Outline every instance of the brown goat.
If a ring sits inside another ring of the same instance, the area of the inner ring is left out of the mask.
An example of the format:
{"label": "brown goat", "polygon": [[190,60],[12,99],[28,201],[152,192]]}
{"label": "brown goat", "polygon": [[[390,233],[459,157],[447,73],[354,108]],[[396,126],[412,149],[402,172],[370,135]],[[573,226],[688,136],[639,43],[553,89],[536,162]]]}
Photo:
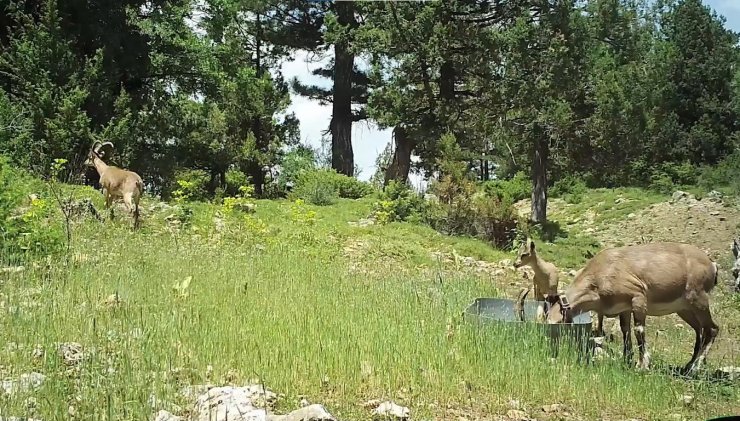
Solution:
{"label": "brown goat", "polygon": [[[558,297],[558,292],[559,272],[555,265],[544,260],[537,255],[534,241],[528,240],[521,246],[513,267],[517,268],[528,266],[532,268],[534,272],[534,277],[533,281],[534,287],[534,299],[541,302],[537,312],[537,319],[544,321],[544,302],[550,297]],[[520,295],[519,299],[522,300],[526,295]]]}
{"label": "brown goat", "polygon": [[89,158],[86,162],[87,165],[94,166],[100,177],[100,183],[105,199],[105,205],[106,209],[110,209],[110,215],[113,216],[112,202],[116,199],[122,199],[128,212],[133,215],[134,221],[134,228],[138,228],[140,215],[139,208],[139,202],[143,192],[143,182],[141,178],[137,173],[106,164],[102,159],[101,154],[101,149],[106,148],[111,151],[113,146],[110,142],[103,143],[96,141],[91,148],[89,154]]}
{"label": "brown goat", "polygon": [[709,309],[710,293],[716,285],[718,273],[717,265],[702,251],[693,245],[671,242],[660,242],[605,249],[594,256],[550,309],[547,316],[548,323],[571,323],[574,316],[586,311],[593,311],[602,316],[614,317],[618,315],[623,334],[625,359],[630,359],[631,353],[630,315],[634,318],[636,338],[639,352],[638,368],[648,369],[650,355],[646,348],[645,327],[646,316],[662,316],[676,313],[695,330],[696,337],[693,355],[683,370],[689,374],[700,366],[719,332],[719,328],[713,320]]}

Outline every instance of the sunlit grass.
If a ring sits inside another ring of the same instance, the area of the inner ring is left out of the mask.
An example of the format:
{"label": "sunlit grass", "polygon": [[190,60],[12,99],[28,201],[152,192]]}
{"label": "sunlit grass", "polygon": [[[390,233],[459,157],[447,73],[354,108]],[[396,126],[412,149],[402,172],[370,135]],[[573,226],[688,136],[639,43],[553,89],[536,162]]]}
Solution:
{"label": "sunlit grass", "polygon": [[[311,224],[291,220],[290,201],[259,201],[256,216],[231,215],[221,231],[215,230],[213,205],[194,205],[193,228],[181,232],[165,229],[168,209],[149,214],[142,232],[132,232],[126,218],[103,224],[90,221],[76,224],[72,248],[74,257],[0,278],[3,306],[0,312],[0,373],[9,379],[34,370],[49,376],[40,391],[0,398],[2,416],[34,414],[45,420],[67,420],[70,405],[80,419],[140,420],[153,418],[150,397],[184,406],[188,403],[178,394],[181,386],[205,383],[245,383],[257,378],[283,396],[279,408],[294,409],[300,394],[324,405],[341,419],[368,419],[367,411],[358,404],[370,398],[390,398],[411,408],[415,419],[457,419],[450,410],[460,410],[482,418],[507,412],[509,399],[517,399],[536,417],[542,404],[561,403],[585,419],[606,418],[664,419],[675,412],[693,418],[740,410],[738,390],[723,386],[680,380],[662,372],[639,373],[616,362],[586,366],[564,351],[553,364],[541,336],[495,326],[484,328],[464,322],[460,314],[474,298],[496,295],[507,279],[495,279],[434,259],[429,252],[440,249],[491,261],[513,257],[475,240],[445,237],[425,227],[397,223],[384,226],[355,227],[348,223],[368,215],[370,198],[317,209],[316,221]],[[75,370],[65,367],[56,353],[57,342],[80,342],[91,356]],[[678,365],[691,354],[683,352],[656,355]],[[173,285],[191,275],[193,280],[183,295],[172,289]],[[694,406],[681,407],[677,397],[688,392],[696,397]],[[111,308],[102,302],[116,292],[123,299],[120,307]],[[366,247],[347,253],[347,244],[363,240]],[[32,358],[37,343],[47,352],[41,360]],[[29,409],[28,396],[36,396],[35,409]],[[253,218],[265,223],[263,231]]]}

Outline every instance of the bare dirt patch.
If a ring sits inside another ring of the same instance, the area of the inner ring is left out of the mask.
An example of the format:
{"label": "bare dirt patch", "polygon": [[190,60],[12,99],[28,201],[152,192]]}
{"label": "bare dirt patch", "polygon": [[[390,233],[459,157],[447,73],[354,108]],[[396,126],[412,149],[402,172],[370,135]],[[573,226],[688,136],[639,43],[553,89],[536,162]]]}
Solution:
{"label": "bare dirt patch", "polygon": [[675,241],[693,244],[703,249],[714,259],[724,259],[729,251],[730,244],[737,235],[737,225],[740,220],[740,212],[737,208],[725,206],[719,202],[706,199],[699,201],[690,196],[676,201],[659,203],[629,215],[627,219],[608,224],[595,230],[592,234],[606,247],[634,244],[646,241],[654,242],[661,241]]}

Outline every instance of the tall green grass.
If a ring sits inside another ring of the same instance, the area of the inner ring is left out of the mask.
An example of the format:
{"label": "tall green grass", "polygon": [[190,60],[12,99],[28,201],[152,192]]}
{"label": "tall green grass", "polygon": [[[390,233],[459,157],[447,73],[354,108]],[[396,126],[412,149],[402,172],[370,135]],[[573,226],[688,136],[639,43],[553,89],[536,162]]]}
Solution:
{"label": "tall green grass", "polygon": [[[295,409],[299,394],[325,405],[337,418],[367,420],[368,412],[357,404],[369,398],[389,398],[412,408],[414,418],[450,419],[448,407],[484,416],[506,412],[509,399],[520,399],[535,417],[541,404],[562,403],[586,419],[624,417],[663,419],[674,412],[695,418],[719,413],[721,408],[738,411],[740,394],[735,389],[675,379],[658,371],[642,374],[615,362],[589,366],[577,362],[567,351],[552,363],[541,336],[495,327],[484,328],[464,322],[460,314],[475,297],[496,295],[496,280],[451,268],[425,256],[431,248],[463,249],[493,259],[507,257],[504,253],[491,251],[477,241],[446,238],[425,228],[402,224],[361,228],[346,223],[363,216],[370,206],[368,201],[340,201],[338,205],[320,209],[314,224],[291,220],[290,202],[259,202],[256,217],[266,225],[265,233],[250,218],[238,214],[227,218],[227,229],[219,233],[213,226],[214,207],[195,205],[194,229],[176,235],[162,227],[164,214],[149,214],[143,231],[132,233],[128,219],[105,224],[77,222],[71,256],[0,277],[0,361],[2,377],[12,378],[35,369],[49,377],[40,391],[0,397],[2,416],[34,414],[45,420],[67,420],[70,405],[80,420],[149,420],[156,411],[149,404],[150,397],[187,406],[179,391],[184,385],[221,382],[228,377],[241,384],[258,377],[267,387],[285,395],[278,404],[281,410]],[[57,342],[79,341],[91,357],[75,369],[65,367],[56,353]],[[366,239],[380,260],[342,253],[344,244],[350,239]],[[696,405],[679,407],[677,397],[684,393],[696,395]],[[113,293],[121,295],[122,306],[112,308],[100,303]],[[173,289],[173,285],[191,275],[192,281],[184,296]],[[34,359],[31,352],[37,344],[47,352],[41,360]],[[366,273],[350,270],[356,264],[368,265]],[[29,410],[28,396],[36,396],[35,410]],[[206,376],[208,365],[213,367],[212,379]]]}

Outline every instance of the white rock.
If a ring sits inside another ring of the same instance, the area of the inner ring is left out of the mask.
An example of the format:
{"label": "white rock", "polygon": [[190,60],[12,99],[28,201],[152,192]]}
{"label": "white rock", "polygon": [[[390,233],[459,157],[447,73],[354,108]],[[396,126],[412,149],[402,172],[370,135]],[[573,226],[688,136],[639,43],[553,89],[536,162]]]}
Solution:
{"label": "white rock", "polygon": [[37,389],[42,385],[46,378],[46,376],[40,373],[34,372],[22,374],[18,379],[4,380],[0,383],[0,387],[6,394],[11,395],[20,392],[24,392]]}
{"label": "white rock", "polygon": [[514,409],[512,409],[506,412],[508,413],[506,414],[507,418],[513,421],[528,421],[532,419],[523,411]]}
{"label": "white rock", "polygon": [[[267,412],[262,406],[275,400],[277,395],[267,389],[263,392],[260,385],[252,385],[245,387],[233,387],[229,386],[212,388],[197,397],[195,405],[196,421],[267,421]],[[258,400],[262,401],[264,405],[259,405]]]}
{"label": "white rock", "polygon": [[730,380],[739,379],[740,379],[740,367],[730,366],[726,366],[718,369],[718,371],[722,373],[727,376]]}
{"label": "white rock", "polygon": [[685,405],[688,406],[692,404],[694,400],[694,396],[692,395],[682,395],[679,400]]}
{"label": "white rock", "polygon": [[59,344],[58,351],[59,356],[63,359],[64,363],[68,365],[75,365],[82,361],[85,357],[82,345],[78,343],[72,342]]}
{"label": "white rock", "polygon": [[373,419],[391,419],[404,420],[410,418],[410,409],[396,404],[390,401],[386,401],[377,406],[372,412]]}
{"label": "white rock", "polygon": [[294,411],[286,415],[268,415],[267,420],[270,421],[335,421],[335,419],[322,405],[316,404],[312,404]]}
{"label": "white rock", "polygon": [[169,412],[164,410],[160,410],[156,415],[156,416],[153,421],[183,421],[183,418],[175,415]]}
{"label": "white rock", "polygon": [[238,203],[234,206],[234,210],[235,209],[245,213],[255,213],[256,211],[256,204],[252,203]]}
{"label": "white rock", "polygon": [[567,409],[565,405],[557,403],[553,404],[547,405],[542,406],[542,410],[546,413],[553,413],[565,411]]}
{"label": "white rock", "polygon": [[19,273],[24,271],[26,267],[22,266],[14,266],[10,267],[6,267],[0,268],[0,273]]}

